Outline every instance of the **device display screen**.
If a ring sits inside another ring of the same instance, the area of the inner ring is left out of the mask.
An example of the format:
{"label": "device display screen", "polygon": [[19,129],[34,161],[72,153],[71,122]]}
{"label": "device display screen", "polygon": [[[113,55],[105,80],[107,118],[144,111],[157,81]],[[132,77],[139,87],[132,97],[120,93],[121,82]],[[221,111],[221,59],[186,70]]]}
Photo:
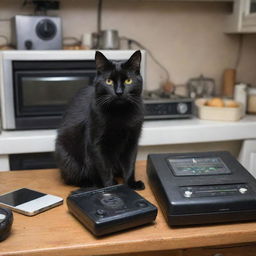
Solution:
{"label": "device display screen", "polygon": [[222,160],[222,159],[218,157],[202,158],[198,158],[194,157],[196,158],[168,158],[167,160],[170,165],[172,170],[176,176],[190,176],[209,175],[214,175],[231,173],[231,172]]}
{"label": "device display screen", "polygon": [[16,206],[27,202],[41,197],[45,195],[44,193],[39,192],[32,190],[24,188],[17,190],[0,196],[0,202],[7,205],[14,206],[14,207]]}

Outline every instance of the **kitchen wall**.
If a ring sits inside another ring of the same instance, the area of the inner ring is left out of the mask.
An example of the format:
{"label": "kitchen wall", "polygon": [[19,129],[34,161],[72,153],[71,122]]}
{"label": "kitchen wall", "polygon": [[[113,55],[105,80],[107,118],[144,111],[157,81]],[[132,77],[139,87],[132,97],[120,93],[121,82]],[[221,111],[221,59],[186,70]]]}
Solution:
{"label": "kitchen wall", "polygon": [[[108,0],[103,1],[102,29],[117,29],[120,35],[136,39],[152,51],[156,58],[169,70],[172,82],[179,85],[186,83],[189,78],[198,76],[201,74],[215,79],[219,92],[222,82],[223,70],[226,68],[234,68],[237,58],[240,36],[238,35],[228,35],[224,33],[226,20],[232,9],[232,4],[223,2],[183,2],[161,1],[148,1],[132,0],[128,1]],[[70,36],[81,38],[82,33],[96,32],[96,23],[97,17],[96,13],[97,5],[97,1],[93,0],[61,0],[61,10],[55,13],[59,15],[63,18],[63,31],[65,37]],[[243,47],[237,74],[237,80],[256,84],[256,73],[252,69],[256,62],[256,35],[245,35],[243,38]],[[27,7],[21,7],[23,1],[19,0],[0,0],[0,19],[10,18],[16,14],[25,14],[32,13],[32,9]],[[166,76],[157,65],[155,65],[149,57],[148,64],[148,70],[147,89],[156,89]],[[10,27],[9,22],[3,21],[0,24],[0,34],[10,36]]]}
{"label": "kitchen wall", "polygon": [[238,81],[240,81],[251,84],[256,85],[256,74],[255,70],[256,60],[256,34],[249,34],[243,36],[242,50],[241,55],[240,64],[238,70]]}

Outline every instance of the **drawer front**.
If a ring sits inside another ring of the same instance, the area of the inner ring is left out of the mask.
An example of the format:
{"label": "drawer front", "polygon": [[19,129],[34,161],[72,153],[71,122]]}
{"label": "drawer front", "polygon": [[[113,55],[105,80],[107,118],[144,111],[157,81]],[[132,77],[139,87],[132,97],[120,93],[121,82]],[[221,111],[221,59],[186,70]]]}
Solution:
{"label": "drawer front", "polygon": [[209,247],[203,248],[187,249],[183,250],[183,256],[255,256],[256,254],[256,244],[250,244],[248,245],[242,245],[221,247]]}

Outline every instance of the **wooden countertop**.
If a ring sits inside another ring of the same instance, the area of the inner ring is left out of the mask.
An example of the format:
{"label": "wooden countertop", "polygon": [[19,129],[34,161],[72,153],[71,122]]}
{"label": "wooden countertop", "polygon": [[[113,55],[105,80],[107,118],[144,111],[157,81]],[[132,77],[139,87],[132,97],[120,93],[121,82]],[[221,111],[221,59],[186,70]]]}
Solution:
{"label": "wooden countertop", "polygon": [[[252,242],[256,242],[256,222],[233,224],[180,228],[171,228],[167,226],[160,209],[155,223],[153,224],[114,234],[101,238],[96,238],[79,223],[68,211],[66,203],[62,205],[32,217],[28,217],[14,212],[14,221],[11,235],[8,239],[0,243],[0,256],[9,256],[13,255],[32,256],[44,255],[51,256],[101,255],[148,251],[172,250],[183,248],[189,248]],[[62,183],[57,169],[51,169],[47,170],[23,171],[0,172],[0,193],[4,193],[22,187],[26,187],[66,198],[70,191],[76,189],[75,187],[67,186]],[[136,176],[144,181],[146,185],[146,190],[138,192],[155,205],[158,205],[148,185],[145,170],[145,161],[141,161],[137,163]]]}

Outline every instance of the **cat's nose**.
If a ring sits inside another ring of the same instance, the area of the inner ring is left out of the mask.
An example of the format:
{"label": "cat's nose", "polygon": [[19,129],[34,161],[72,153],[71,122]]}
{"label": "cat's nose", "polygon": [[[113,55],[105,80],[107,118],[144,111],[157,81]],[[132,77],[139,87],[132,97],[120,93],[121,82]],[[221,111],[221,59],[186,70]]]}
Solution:
{"label": "cat's nose", "polygon": [[116,93],[117,96],[122,96],[123,95],[123,91],[122,88],[118,87],[117,86]]}
{"label": "cat's nose", "polygon": [[122,96],[123,94],[123,92],[116,92],[117,97],[118,96]]}

